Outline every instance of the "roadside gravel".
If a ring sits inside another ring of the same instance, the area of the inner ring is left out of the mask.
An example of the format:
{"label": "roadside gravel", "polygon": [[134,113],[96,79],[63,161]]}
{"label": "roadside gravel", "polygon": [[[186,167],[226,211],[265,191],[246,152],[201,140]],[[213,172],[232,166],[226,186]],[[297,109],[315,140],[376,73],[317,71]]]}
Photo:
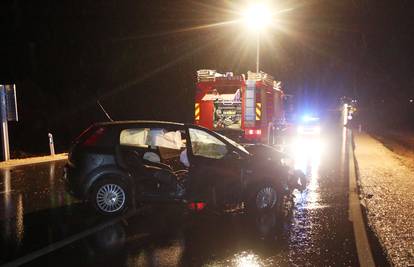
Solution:
{"label": "roadside gravel", "polygon": [[383,144],[370,136],[366,134],[355,134],[355,155],[359,169],[359,181],[360,185],[362,202],[366,205],[368,218],[368,222],[374,231],[387,254],[390,261],[394,266],[411,266],[414,262],[414,171],[408,163],[414,161],[414,159],[399,155],[386,148]]}

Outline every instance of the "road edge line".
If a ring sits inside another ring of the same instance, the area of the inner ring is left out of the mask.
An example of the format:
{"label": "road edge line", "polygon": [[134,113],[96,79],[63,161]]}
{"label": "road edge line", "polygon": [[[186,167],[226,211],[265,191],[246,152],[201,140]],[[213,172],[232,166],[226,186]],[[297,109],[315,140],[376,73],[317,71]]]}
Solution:
{"label": "road edge line", "polygon": [[350,140],[348,147],[348,165],[349,187],[349,217],[352,222],[358,258],[360,266],[366,267],[375,266],[375,261],[374,261],[371,248],[366,230],[365,223],[363,218],[363,214],[359,197],[357,185],[354,150],[354,142],[352,134],[349,134]]}
{"label": "road edge line", "polygon": [[27,254],[21,257],[16,259],[9,262],[4,263],[1,267],[6,267],[19,266],[27,263],[47,254],[51,253],[72,243],[77,241],[106,228],[121,221],[129,218],[136,214],[138,210],[136,211],[132,211],[120,217],[118,217],[88,229],[64,239],[48,245],[47,246]]}

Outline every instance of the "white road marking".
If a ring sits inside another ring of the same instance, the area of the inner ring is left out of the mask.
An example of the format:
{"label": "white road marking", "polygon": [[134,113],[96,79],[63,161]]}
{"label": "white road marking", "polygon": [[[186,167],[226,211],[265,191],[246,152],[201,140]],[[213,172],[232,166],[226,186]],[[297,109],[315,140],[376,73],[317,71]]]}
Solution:
{"label": "white road marking", "polygon": [[370,245],[366,231],[364,220],[358,193],[357,184],[356,172],[354,160],[355,160],[353,151],[351,135],[348,131],[348,140],[350,141],[348,146],[349,150],[348,152],[349,166],[349,219],[352,221],[353,225],[355,239],[358,257],[360,266],[364,267],[366,266],[368,267],[375,266],[375,262],[373,258]]}

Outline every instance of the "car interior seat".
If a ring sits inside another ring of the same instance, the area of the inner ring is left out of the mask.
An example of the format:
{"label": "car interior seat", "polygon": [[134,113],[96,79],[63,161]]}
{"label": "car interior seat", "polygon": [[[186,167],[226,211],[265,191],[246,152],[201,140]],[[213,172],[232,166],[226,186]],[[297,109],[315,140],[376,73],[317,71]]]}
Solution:
{"label": "car interior seat", "polygon": [[144,166],[146,167],[148,166],[155,167],[172,172],[174,172],[173,171],[172,167],[166,164],[161,162],[160,156],[154,152],[148,151],[149,152],[145,152],[142,157],[142,163],[147,166]]}

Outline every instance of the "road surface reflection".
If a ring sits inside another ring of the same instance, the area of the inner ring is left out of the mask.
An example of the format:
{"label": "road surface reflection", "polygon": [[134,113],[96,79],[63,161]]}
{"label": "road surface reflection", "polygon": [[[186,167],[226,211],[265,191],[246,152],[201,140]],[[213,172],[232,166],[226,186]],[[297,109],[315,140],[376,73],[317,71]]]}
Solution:
{"label": "road surface reflection", "polygon": [[0,253],[0,264],[31,251],[36,250],[79,231],[83,227],[88,227],[88,221],[95,216],[89,213],[85,213],[85,209],[75,200],[68,195],[60,178],[62,174],[62,169],[65,161],[53,162],[0,169],[0,243],[3,248]]}
{"label": "road surface reflection", "polygon": [[318,188],[319,186],[319,170],[322,154],[325,149],[325,145],[322,139],[318,137],[307,138],[303,137],[299,137],[294,141],[293,148],[293,158],[295,169],[298,169],[304,172],[306,176],[306,190],[302,192],[295,192],[296,199],[297,199],[295,204],[300,205],[303,209],[305,204],[306,209],[318,208],[319,194]]}

